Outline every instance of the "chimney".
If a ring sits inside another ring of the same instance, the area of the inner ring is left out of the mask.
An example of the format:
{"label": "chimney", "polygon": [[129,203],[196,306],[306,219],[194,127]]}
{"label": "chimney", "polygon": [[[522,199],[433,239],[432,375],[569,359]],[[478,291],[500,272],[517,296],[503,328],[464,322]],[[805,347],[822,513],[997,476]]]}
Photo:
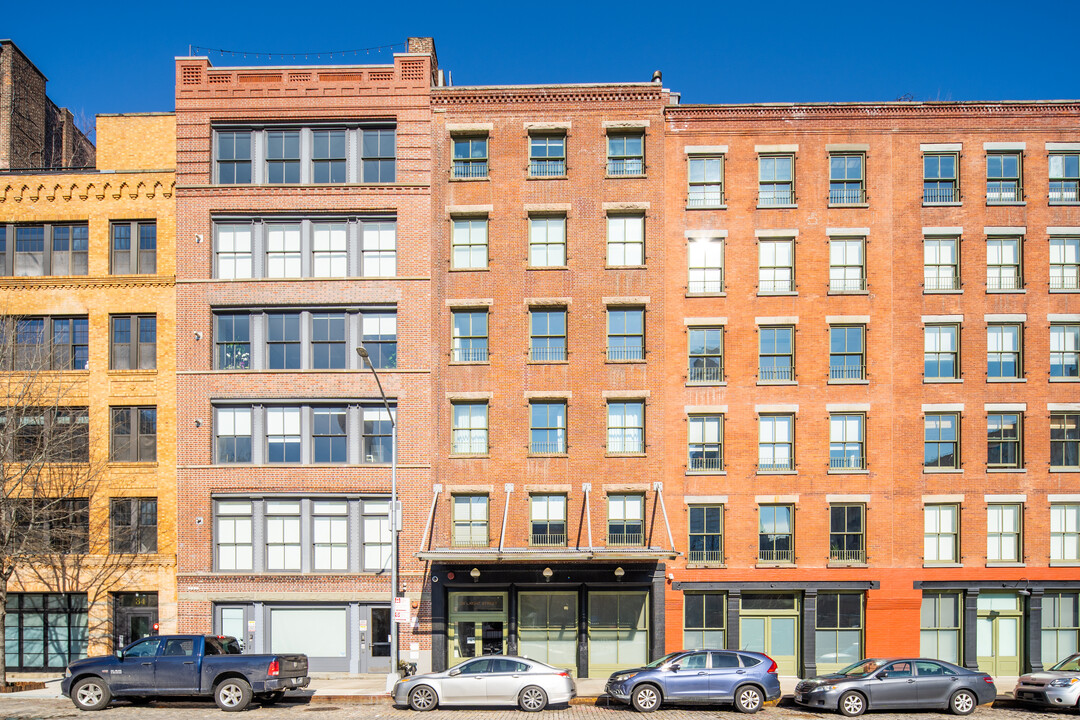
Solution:
{"label": "chimney", "polygon": [[428,54],[431,58],[431,71],[433,84],[437,84],[438,72],[438,64],[433,37],[409,37],[407,40],[407,53]]}

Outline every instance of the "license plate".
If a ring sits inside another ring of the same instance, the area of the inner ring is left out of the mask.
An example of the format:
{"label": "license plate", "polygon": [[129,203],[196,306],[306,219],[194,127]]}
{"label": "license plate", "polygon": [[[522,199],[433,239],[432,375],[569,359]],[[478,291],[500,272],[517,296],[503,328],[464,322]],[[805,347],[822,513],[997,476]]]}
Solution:
{"label": "license plate", "polygon": [[795,701],[798,702],[802,702],[804,698],[805,697],[801,694],[796,694],[795,697]]}

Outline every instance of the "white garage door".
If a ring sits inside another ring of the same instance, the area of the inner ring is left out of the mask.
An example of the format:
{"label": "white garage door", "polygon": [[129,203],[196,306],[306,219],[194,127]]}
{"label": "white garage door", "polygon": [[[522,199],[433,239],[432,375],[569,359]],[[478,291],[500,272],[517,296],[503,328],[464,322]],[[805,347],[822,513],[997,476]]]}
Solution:
{"label": "white garage door", "polygon": [[319,609],[271,609],[270,620],[271,652],[275,654],[296,653],[304,653],[311,657],[345,658],[347,654],[347,608],[321,608]]}

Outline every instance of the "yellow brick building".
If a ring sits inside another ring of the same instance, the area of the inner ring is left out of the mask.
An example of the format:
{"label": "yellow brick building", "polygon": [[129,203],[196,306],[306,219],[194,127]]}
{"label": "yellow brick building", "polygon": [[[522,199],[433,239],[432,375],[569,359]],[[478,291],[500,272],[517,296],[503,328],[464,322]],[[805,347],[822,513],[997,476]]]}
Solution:
{"label": "yellow brick building", "polygon": [[[7,662],[9,671],[56,673],[78,655],[106,653],[160,627],[160,632],[176,631],[176,587],[175,200],[175,116],[170,114],[102,115],[97,118],[97,169],[23,174],[0,173],[0,316],[16,317],[15,365],[26,344],[49,350],[49,372],[70,387],[61,404],[86,409],[89,420],[89,466],[101,469],[101,481],[88,503],[89,554],[63,579],[50,568],[23,568],[9,584],[7,610]],[[42,425],[57,421],[50,414],[42,413]]]}

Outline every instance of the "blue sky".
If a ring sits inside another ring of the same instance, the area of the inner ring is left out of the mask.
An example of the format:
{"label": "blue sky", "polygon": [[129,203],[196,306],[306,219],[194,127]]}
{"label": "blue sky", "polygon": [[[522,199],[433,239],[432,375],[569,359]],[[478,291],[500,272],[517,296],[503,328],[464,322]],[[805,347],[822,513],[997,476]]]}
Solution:
{"label": "blue sky", "polygon": [[[49,94],[56,103],[84,113],[173,110],[173,56],[188,54],[188,45],[276,53],[359,49],[402,43],[409,35],[433,35],[441,66],[453,72],[454,85],[648,81],[655,69],[663,70],[665,86],[682,94],[682,103],[818,101],[885,101],[910,96],[917,100],[1061,99],[1080,97],[1080,75],[1077,71],[1075,31],[1080,22],[1080,1],[903,2],[899,3],[831,2],[635,2],[466,2],[302,3],[267,0],[261,2],[69,3],[50,3],[45,16],[39,3],[9,2],[0,18],[0,37],[13,39],[49,77]],[[390,62],[389,51],[344,59],[309,56],[307,62]],[[214,65],[267,64],[266,58],[222,58],[211,52]]]}

